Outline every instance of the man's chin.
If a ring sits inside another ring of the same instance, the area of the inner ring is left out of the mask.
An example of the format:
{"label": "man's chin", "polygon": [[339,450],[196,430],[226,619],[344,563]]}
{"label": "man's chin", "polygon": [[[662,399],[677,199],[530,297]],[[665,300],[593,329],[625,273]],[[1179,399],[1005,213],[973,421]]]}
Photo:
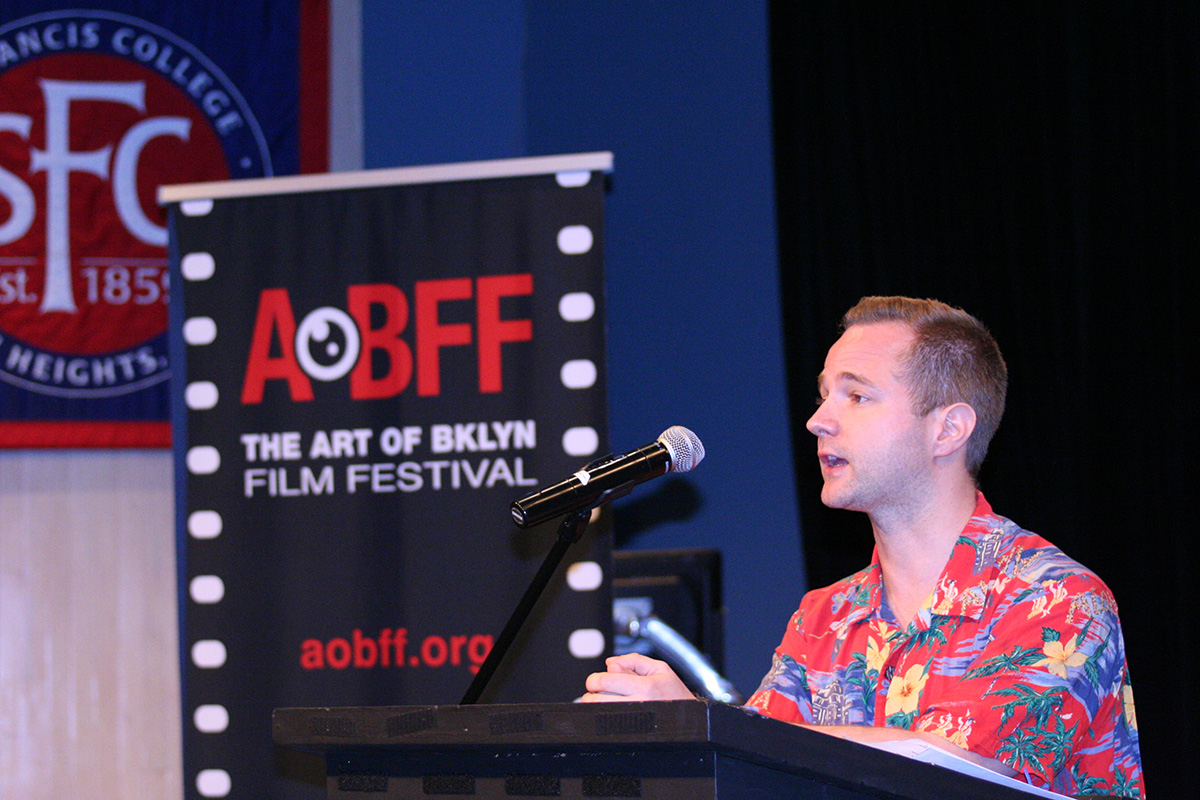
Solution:
{"label": "man's chin", "polygon": [[832,509],[846,509],[849,498],[844,492],[833,491],[827,484],[821,494],[821,500],[824,505]]}
{"label": "man's chin", "polygon": [[824,505],[832,509],[854,511],[860,511],[864,510],[857,501],[857,499],[851,492],[844,489],[840,490],[835,490],[827,484],[823,489],[821,495],[821,500]]}

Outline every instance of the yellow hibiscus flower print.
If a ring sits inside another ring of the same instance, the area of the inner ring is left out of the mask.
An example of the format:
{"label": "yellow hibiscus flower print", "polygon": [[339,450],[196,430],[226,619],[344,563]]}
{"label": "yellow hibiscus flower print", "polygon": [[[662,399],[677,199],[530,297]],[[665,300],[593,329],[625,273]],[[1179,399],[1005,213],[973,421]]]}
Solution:
{"label": "yellow hibiscus flower print", "polygon": [[875,638],[869,636],[868,639],[865,657],[868,670],[873,671],[877,674],[881,672],[890,654],[892,644],[885,642],[881,646]]}
{"label": "yellow hibiscus flower print", "polygon": [[895,678],[889,686],[885,706],[885,715],[890,716],[895,713],[910,714],[917,709],[919,697],[929,676],[925,666],[921,664],[915,664],[908,669],[904,676]]}
{"label": "yellow hibiscus flower print", "polygon": [[1082,653],[1076,652],[1078,633],[1064,644],[1060,640],[1045,641],[1043,651],[1046,657],[1036,662],[1034,666],[1044,666],[1052,673],[1061,678],[1067,678],[1067,669],[1080,666],[1087,661],[1087,656]]}

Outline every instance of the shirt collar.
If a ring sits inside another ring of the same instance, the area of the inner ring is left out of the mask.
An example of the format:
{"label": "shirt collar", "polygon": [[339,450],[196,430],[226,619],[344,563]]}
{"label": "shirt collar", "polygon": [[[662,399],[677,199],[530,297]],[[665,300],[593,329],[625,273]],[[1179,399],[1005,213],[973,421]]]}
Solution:
{"label": "shirt collar", "polygon": [[996,577],[996,559],[1003,536],[1001,522],[982,493],[976,490],[976,509],[957,540],[948,562],[927,604],[932,613],[947,616],[956,616],[977,620],[981,617],[986,599]]}
{"label": "shirt collar", "polygon": [[[933,614],[966,618],[977,620],[981,618],[986,598],[997,574],[996,559],[1003,535],[1001,522],[982,493],[976,490],[976,507],[955,544],[948,562],[941,574],[935,588],[918,613],[918,618]],[[884,600],[881,569],[877,549],[873,552],[871,566],[860,573],[849,591],[851,596],[871,598],[869,612],[864,614],[853,613],[849,623],[869,618],[882,618],[881,611]]]}

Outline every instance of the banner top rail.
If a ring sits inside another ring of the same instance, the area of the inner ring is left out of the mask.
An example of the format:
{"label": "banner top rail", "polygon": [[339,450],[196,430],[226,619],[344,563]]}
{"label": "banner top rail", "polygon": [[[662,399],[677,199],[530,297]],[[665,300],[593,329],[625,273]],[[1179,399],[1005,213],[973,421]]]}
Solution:
{"label": "banner top rail", "polygon": [[611,172],[613,168],[613,154],[609,151],[588,153],[479,161],[334,173],[312,174],[160,186],[158,192],[158,203],[163,204],[193,200],[221,199],[269,194],[281,194],[413,184],[515,177],[566,172],[596,171]]}

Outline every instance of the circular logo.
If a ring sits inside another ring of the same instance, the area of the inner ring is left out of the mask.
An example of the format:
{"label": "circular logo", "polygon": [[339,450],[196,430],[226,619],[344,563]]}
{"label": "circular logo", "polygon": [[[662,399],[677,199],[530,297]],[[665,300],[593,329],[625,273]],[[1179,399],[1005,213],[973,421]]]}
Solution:
{"label": "circular logo", "polygon": [[271,175],[269,156],[261,130],[237,89],[206,56],[172,33],[132,17],[97,11],[64,11],[29,17],[0,27],[0,379],[35,393],[66,397],[104,397],[125,394],[165,380],[169,375],[166,351],[168,282],[166,217],[155,196],[160,185]]}
{"label": "circular logo", "polygon": [[309,376],[320,381],[328,382],[337,380],[349,373],[357,362],[361,346],[361,340],[356,323],[345,311],[331,307],[321,307],[308,314],[300,324],[295,335],[295,352],[303,371]]}

